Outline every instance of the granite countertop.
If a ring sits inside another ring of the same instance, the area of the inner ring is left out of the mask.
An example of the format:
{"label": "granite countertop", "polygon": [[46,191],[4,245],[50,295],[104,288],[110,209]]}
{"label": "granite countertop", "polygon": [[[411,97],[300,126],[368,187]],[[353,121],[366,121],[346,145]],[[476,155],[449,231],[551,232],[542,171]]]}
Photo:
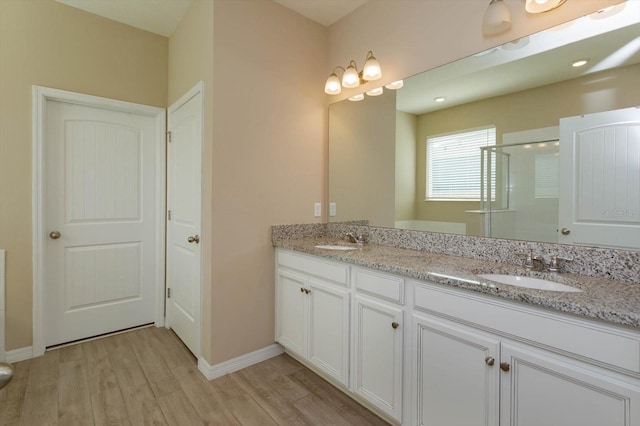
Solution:
{"label": "granite countertop", "polygon": [[[640,284],[573,274],[526,271],[522,266],[425,252],[421,251],[374,244],[366,244],[359,247],[341,240],[326,238],[307,238],[303,239],[278,241],[274,243],[276,247],[289,249],[355,265],[366,267],[417,279],[475,291],[502,298],[573,314],[606,321],[615,324],[634,328],[640,330]],[[583,292],[568,292],[548,291],[517,287],[487,280],[477,275],[486,273],[515,274],[545,279],[579,288]],[[357,250],[344,251],[320,249],[314,246],[322,244],[353,245]]]}

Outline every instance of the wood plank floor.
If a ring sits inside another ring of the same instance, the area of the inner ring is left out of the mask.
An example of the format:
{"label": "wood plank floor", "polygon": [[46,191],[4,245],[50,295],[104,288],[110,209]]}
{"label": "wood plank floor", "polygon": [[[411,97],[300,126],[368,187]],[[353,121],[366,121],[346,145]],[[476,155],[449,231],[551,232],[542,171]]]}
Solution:
{"label": "wood plank floor", "polygon": [[197,370],[196,360],[172,332],[163,328],[147,327],[46,352],[44,356],[14,364],[15,372],[13,381],[0,392],[0,425],[226,425],[384,425],[388,424],[287,355],[282,355],[210,382]]}

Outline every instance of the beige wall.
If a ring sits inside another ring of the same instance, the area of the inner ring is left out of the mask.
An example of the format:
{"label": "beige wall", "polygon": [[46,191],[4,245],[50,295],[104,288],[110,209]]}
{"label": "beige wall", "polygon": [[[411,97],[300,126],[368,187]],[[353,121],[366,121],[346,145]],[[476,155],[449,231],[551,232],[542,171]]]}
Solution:
{"label": "beige wall", "polygon": [[505,0],[512,13],[512,29],[498,36],[484,37],[481,31],[482,18],[489,2],[482,0],[399,0],[395,1],[370,1],[329,28],[329,65],[325,71],[327,77],[335,65],[346,66],[352,58],[361,68],[367,51],[372,50],[381,64],[383,71],[382,79],[359,89],[344,90],[341,95],[330,96],[330,102],[338,101],[358,92],[410,76],[541,30],[573,19],[612,4],[618,3],[622,0],[587,0],[569,1],[551,13],[533,15],[525,14],[523,0]]}
{"label": "beige wall", "polygon": [[31,149],[31,97],[32,85],[38,85],[163,107],[167,100],[167,38],[91,15],[49,0],[1,0],[0,8],[0,247],[7,250],[6,291],[6,350],[12,350],[32,345],[32,296]]}
{"label": "beige wall", "polygon": [[465,222],[464,210],[480,209],[480,202],[462,202],[424,201],[426,180],[426,140],[428,136],[448,133],[495,124],[497,142],[501,144],[502,134],[559,125],[558,118],[640,105],[640,87],[637,83],[640,77],[640,64],[626,67],[594,74],[581,78],[463,105],[418,116],[417,162],[416,219]]}
{"label": "beige wall", "polygon": [[413,220],[415,217],[416,199],[415,201],[416,185],[416,168],[417,116],[412,114],[401,111],[396,111],[395,159],[395,221]]}
{"label": "beige wall", "polygon": [[320,222],[322,218],[313,218],[313,203],[324,201],[324,192],[327,107],[323,91],[327,65],[327,44],[325,28],[269,0],[217,0],[214,4],[214,63],[212,232],[211,357],[209,363],[218,363],[274,343],[274,252],[270,237],[270,226],[274,224]]}
{"label": "beige wall", "polygon": [[204,122],[202,174],[202,217],[201,240],[202,260],[202,309],[201,354],[207,361],[211,361],[211,300],[212,270],[210,262],[213,242],[212,233],[212,174],[213,152],[213,48],[213,15],[214,11],[213,2],[209,0],[194,0],[169,41],[168,62],[168,104],[172,104],[200,81],[204,81]]}
{"label": "beige wall", "polygon": [[328,186],[329,202],[336,203],[337,213],[330,221],[368,220],[371,225],[387,227],[394,227],[395,183],[395,131],[396,91],[386,91],[382,95],[374,97],[367,96],[360,102],[345,101],[331,105],[329,115],[330,130],[329,135],[329,177]]}

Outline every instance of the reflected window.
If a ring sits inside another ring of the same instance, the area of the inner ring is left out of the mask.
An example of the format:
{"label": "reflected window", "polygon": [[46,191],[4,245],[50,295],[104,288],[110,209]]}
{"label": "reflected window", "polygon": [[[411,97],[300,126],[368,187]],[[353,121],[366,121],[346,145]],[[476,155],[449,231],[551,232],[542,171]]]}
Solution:
{"label": "reflected window", "polygon": [[480,181],[481,171],[481,147],[495,145],[496,141],[496,131],[495,126],[463,131],[451,134],[432,136],[427,138],[426,162],[427,166],[426,181],[426,200],[481,200],[481,185]]}

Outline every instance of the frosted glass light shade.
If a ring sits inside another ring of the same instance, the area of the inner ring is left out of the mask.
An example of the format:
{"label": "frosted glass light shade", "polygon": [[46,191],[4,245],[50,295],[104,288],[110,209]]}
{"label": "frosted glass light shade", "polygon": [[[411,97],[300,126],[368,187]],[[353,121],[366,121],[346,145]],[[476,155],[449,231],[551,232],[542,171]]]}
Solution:
{"label": "frosted glass light shade", "polygon": [[526,0],[525,10],[529,13],[535,14],[536,13],[541,13],[549,11],[554,9],[562,5],[567,0]]}
{"label": "frosted glass light shade", "polygon": [[399,80],[388,84],[384,86],[388,89],[396,90],[402,88],[403,86],[403,80]]}
{"label": "frosted glass light shade", "polygon": [[382,94],[383,92],[383,88],[381,87],[377,87],[379,88],[375,88],[368,91],[365,93],[369,96],[378,96]]}
{"label": "frosted glass light shade", "polygon": [[328,79],[327,80],[325,86],[325,93],[332,95],[338,94],[341,93],[341,84],[340,80],[335,73],[332,73]]}
{"label": "frosted glass light shade", "polygon": [[511,26],[511,14],[507,5],[501,0],[491,0],[490,4],[485,13],[483,20],[483,32],[486,34],[497,34],[508,30]]}
{"label": "frosted glass light shade", "polygon": [[358,87],[360,83],[360,78],[356,69],[353,65],[349,65],[349,66],[345,71],[343,75],[342,82],[342,86],[347,88],[351,88]]}
{"label": "frosted glass light shade", "polygon": [[363,70],[363,79],[368,81],[379,80],[382,76],[381,66],[375,57],[372,54],[366,61]]}

